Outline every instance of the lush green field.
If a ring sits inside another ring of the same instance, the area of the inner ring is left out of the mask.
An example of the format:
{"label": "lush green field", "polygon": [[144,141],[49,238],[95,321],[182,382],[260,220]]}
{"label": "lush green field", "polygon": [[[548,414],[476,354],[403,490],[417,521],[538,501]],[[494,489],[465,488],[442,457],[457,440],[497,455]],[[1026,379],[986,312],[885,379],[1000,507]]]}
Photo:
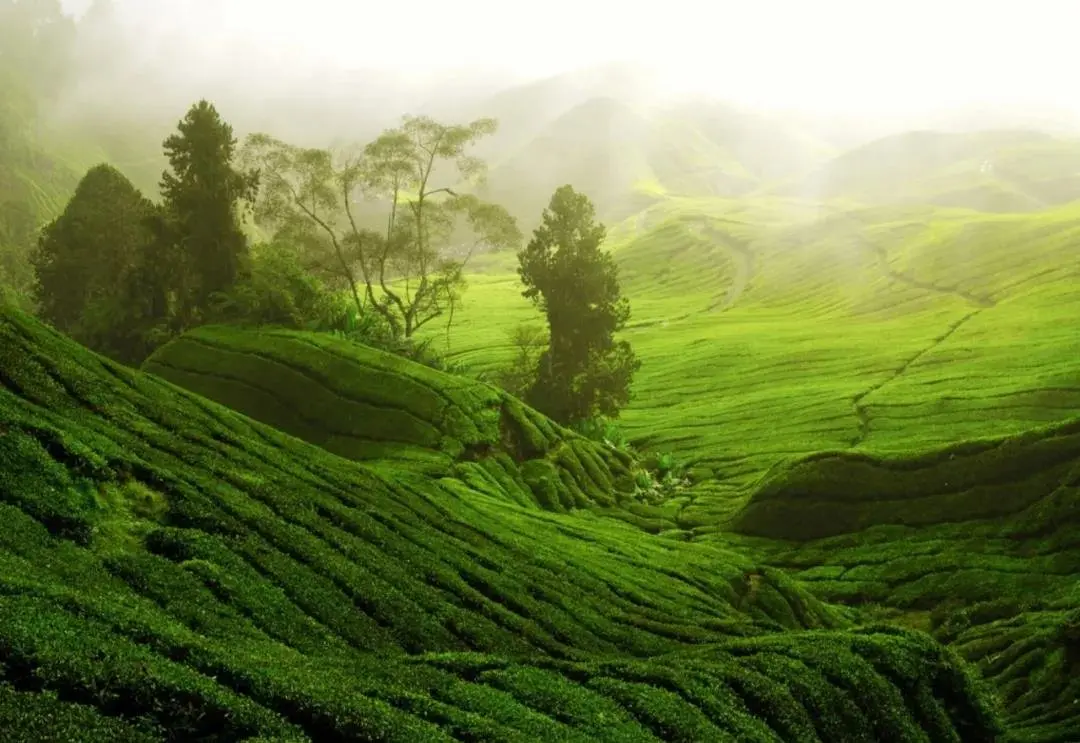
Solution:
{"label": "lush green field", "polygon": [[[670,200],[612,229],[612,242],[634,314],[627,332],[644,364],[635,382],[635,399],[621,417],[626,431],[644,447],[668,450],[715,470],[718,479],[684,515],[688,525],[716,525],[717,517],[732,510],[763,471],[792,455],[854,446],[873,451],[912,451],[978,436],[1015,432],[1080,413],[1080,337],[1074,326],[1080,299],[1080,262],[1075,253],[1080,234],[1080,210],[1073,206],[1031,215],[990,215],[961,210],[837,207],[819,210],[779,201]],[[434,331],[455,357],[482,371],[510,358],[509,332],[516,323],[542,320],[520,296],[511,257],[491,258],[475,278],[453,328]]]}
{"label": "lush green field", "polygon": [[[29,741],[47,731],[77,740],[158,740],[168,735],[209,740],[947,740],[1072,741],[1080,732],[1075,699],[1080,657],[1077,412],[1075,308],[1077,270],[1070,243],[1080,222],[1077,210],[1005,216],[895,208],[811,207],[789,201],[666,200],[611,230],[635,316],[628,332],[645,363],[623,425],[644,448],[668,449],[695,464],[699,483],[667,504],[640,504],[622,483],[635,464],[555,426],[494,389],[335,340],[287,332],[205,328],[159,350],[145,367],[207,398],[99,359],[15,312],[3,315],[0,365],[1,506],[10,525],[2,544],[0,725]],[[511,255],[480,260],[459,323],[437,341],[481,371],[508,358],[507,330],[537,316],[518,294]]]}

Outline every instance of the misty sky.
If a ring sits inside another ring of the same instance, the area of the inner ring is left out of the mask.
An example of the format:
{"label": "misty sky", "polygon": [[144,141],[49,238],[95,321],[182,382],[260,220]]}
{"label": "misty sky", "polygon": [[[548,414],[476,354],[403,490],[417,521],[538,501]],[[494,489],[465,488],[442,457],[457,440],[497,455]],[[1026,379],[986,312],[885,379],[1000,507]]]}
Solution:
{"label": "misty sky", "polygon": [[[329,65],[339,68],[387,68],[424,77],[451,70],[487,70],[533,77],[612,60],[636,61],[649,66],[680,90],[705,91],[750,104],[838,113],[891,114],[978,102],[1050,105],[1080,113],[1080,46],[1074,39],[1080,20],[1080,0],[741,0],[545,0],[534,5],[520,0],[302,0],[116,0],[149,44],[181,43],[199,37],[200,52],[195,62],[226,75],[228,50],[237,41],[269,71]],[[69,0],[63,4],[77,13],[89,0]]]}

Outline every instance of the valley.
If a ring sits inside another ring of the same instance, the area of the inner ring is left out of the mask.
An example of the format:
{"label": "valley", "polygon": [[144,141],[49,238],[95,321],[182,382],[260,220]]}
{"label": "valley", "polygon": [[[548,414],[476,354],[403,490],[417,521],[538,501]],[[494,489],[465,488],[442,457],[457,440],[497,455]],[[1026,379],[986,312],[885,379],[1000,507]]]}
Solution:
{"label": "valley", "polygon": [[[9,741],[399,742],[442,741],[736,741],[1076,743],[1080,726],[1080,135],[990,121],[980,129],[847,129],[700,96],[658,98],[628,69],[615,64],[463,93],[395,90],[418,107],[415,120],[361,108],[395,86],[354,75],[324,80],[326,95],[257,104],[257,89],[233,94],[237,134],[206,100],[192,107],[162,156],[171,123],[123,95],[61,120],[33,74],[0,82],[0,332],[0,740]],[[548,234],[582,249],[585,218],[572,229],[550,215],[568,183],[606,228],[596,254],[610,255],[630,318],[609,324],[640,361],[617,415],[558,421],[535,390],[552,347],[550,318],[524,296],[522,248]],[[206,131],[247,170],[189,175]],[[365,150],[342,142],[350,122],[372,142],[383,125],[399,126]],[[203,289],[228,244],[237,247],[218,292]],[[401,307],[438,287],[421,323]],[[471,252],[457,218],[490,230]],[[532,373],[532,388],[513,390],[507,371]],[[413,182],[409,168],[422,149],[429,169]],[[446,244],[427,254],[425,223]],[[22,69],[0,53],[0,72]]]}

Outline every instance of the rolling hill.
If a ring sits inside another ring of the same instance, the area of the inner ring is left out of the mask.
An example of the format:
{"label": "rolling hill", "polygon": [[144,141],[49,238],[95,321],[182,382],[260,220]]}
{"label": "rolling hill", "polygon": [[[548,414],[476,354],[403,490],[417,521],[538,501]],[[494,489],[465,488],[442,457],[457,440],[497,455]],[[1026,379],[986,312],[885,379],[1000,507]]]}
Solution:
{"label": "rolling hill", "polygon": [[506,393],[483,384],[429,369],[397,356],[344,341],[295,332],[201,327],[162,347],[144,363],[145,370],[348,459],[389,463],[396,469],[417,467],[431,475],[456,476],[474,487],[503,499],[559,511],[596,504],[611,505],[634,494],[632,462],[628,455],[596,444],[551,422]]}
{"label": "rolling hill", "polygon": [[528,143],[502,159],[493,161],[481,192],[485,197],[503,204],[524,224],[536,223],[556,188],[565,183],[581,184],[581,188],[590,194],[601,213],[628,216],[642,207],[634,198],[634,185],[640,181],[647,181],[653,176],[648,159],[640,146],[650,127],[648,120],[635,110],[613,98],[595,98],[578,105],[552,122]]}
{"label": "rolling hill", "polygon": [[[517,113],[507,120],[500,117],[501,139],[486,151],[491,163],[484,195],[507,205],[527,228],[534,226],[556,187],[568,183],[590,195],[603,219],[618,221],[636,213],[663,196],[690,197],[735,197],[749,194],[778,179],[801,175],[825,160],[833,152],[828,147],[770,117],[707,101],[672,102],[640,101],[629,95],[599,95],[583,100],[552,119],[534,109],[537,103],[520,102],[533,116]],[[549,82],[541,101],[553,96],[552,86],[570,100],[572,93]]]}
{"label": "rolling hill", "polygon": [[[633,313],[626,334],[644,363],[635,383],[635,397],[621,417],[624,430],[642,446],[679,452],[686,460],[716,471],[715,495],[702,494],[683,516],[708,508],[696,525],[713,524],[741,502],[741,492],[777,461],[818,450],[852,446],[882,451],[909,451],[992,434],[1015,433],[1080,413],[1080,373],[1075,364],[1079,349],[1072,323],[1078,301],[1075,245],[1080,236],[1080,211],[1071,206],[1032,214],[1002,215],[917,207],[849,208],[764,200],[670,199],[612,229],[612,244]],[[450,339],[451,356],[481,371],[493,368],[511,355],[507,334],[517,323],[538,321],[509,270],[494,263],[486,274],[475,278]]]}
{"label": "rolling hill", "polygon": [[852,627],[850,615],[812,598],[784,576],[717,544],[685,544],[646,536],[614,520],[546,513],[532,505],[508,503],[453,477],[433,477],[345,460],[165,382],[97,357],[12,309],[0,314],[0,473],[0,505],[6,526],[0,538],[0,725],[12,741],[62,735],[71,740],[624,740],[994,740],[999,728],[995,707],[957,657],[922,634],[893,627]]}

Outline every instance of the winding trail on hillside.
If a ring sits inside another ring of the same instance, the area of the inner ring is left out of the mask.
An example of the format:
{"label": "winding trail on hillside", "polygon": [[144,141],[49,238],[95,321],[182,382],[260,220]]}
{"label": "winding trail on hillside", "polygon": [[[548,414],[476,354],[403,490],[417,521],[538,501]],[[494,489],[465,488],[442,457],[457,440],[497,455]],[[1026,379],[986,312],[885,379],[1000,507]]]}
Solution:
{"label": "winding trail on hillside", "polygon": [[690,234],[710,243],[712,247],[726,250],[731,257],[735,267],[735,275],[724,296],[714,298],[703,311],[689,311],[677,316],[636,323],[631,330],[638,330],[659,325],[665,327],[671,323],[680,322],[704,313],[724,312],[734,305],[750,285],[755,273],[754,253],[749,249],[748,244],[716,229],[702,219],[694,228],[690,227]]}
{"label": "winding trail on hillside", "polygon": [[723,312],[731,308],[746,290],[755,273],[754,255],[745,242],[734,238],[729,234],[721,232],[703,220],[699,225],[697,235],[727,250],[732,259],[735,266],[735,275],[724,298],[713,301],[706,309],[706,312]]}
{"label": "winding trail on hillside", "polygon": [[879,247],[870,248],[878,259],[884,273],[891,280],[926,291],[961,299],[975,306],[973,310],[949,326],[943,334],[935,338],[932,343],[902,363],[890,376],[859,393],[851,400],[858,422],[858,433],[851,443],[850,447],[857,447],[864,443],[871,433],[870,418],[863,401],[870,395],[880,390],[900,377],[914,364],[944,343],[972,319],[985,310],[996,306],[996,301],[989,297],[977,295],[955,287],[943,286],[923,281],[896,270],[889,265],[886,251]]}

